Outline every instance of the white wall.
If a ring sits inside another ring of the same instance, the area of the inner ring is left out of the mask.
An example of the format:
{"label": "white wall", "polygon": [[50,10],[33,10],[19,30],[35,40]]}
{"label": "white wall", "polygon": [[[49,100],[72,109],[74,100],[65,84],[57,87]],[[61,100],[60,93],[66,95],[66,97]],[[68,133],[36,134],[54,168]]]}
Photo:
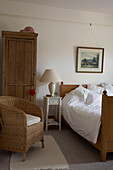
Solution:
{"label": "white wall", "polygon": [[[0,0],[0,30],[13,31],[18,31],[26,26],[30,25],[36,30],[34,31],[39,33],[38,39],[37,50],[37,102],[42,105],[43,96],[49,93],[48,91],[47,84],[39,82],[39,79],[43,73],[46,68],[51,68],[55,69],[64,82],[65,83],[73,83],[77,84],[88,83],[96,83],[109,82],[113,83],[113,38],[113,16],[109,15],[79,11],[67,10],[68,9],[53,8],[19,2],[15,2],[12,0]],[[75,73],[76,65],[76,47],[78,46],[97,47],[101,47],[105,49],[104,62],[104,66],[103,73],[99,74],[91,73]],[[0,31],[0,45],[2,50],[2,36]],[[92,26],[89,24],[92,23]],[[2,57],[2,51],[1,55]]]}

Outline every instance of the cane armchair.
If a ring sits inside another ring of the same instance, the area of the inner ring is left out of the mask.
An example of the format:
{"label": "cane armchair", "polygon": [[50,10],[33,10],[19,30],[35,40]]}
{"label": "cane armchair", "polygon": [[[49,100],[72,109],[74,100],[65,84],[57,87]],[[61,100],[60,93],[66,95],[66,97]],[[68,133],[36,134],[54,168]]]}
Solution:
{"label": "cane armchair", "polygon": [[[42,143],[42,147],[44,147],[43,125],[43,111],[41,107],[24,99],[10,96],[0,96],[0,122],[1,126],[0,137],[0,149],[3,150],[7,150],[15,152],[19,152],[23,153],[23,162],[25,159],[26,153],[32,144],[37,143],[35,142],[41,141]],[[26,114],[27,114],[40,117],[41,121],[30,126],[27,125],[27,119]]]}

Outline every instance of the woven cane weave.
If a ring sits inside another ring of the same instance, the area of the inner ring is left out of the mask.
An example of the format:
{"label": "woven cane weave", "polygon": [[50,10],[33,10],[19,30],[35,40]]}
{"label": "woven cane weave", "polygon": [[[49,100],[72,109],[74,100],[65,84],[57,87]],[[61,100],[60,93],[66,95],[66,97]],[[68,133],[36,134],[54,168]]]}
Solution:
{"label": "woven cane weave", "polygon": [[[41,107],[24,99],[10,96],[0,96],[0,108],[1,118],[0,122],[2,122],[1,126],[2,128],[0,135],[0,149],[3,150],[7,150],[17,152],[21,152],[24,154],[27,152],[31,145],[35,143],[36,142],[41,141],[43,146],[44,139],[43,132],[43,111]],[[41,121],[28,127],[27,126],[27,122],[26,113],[32,115],[37,116],[41,118]]]}

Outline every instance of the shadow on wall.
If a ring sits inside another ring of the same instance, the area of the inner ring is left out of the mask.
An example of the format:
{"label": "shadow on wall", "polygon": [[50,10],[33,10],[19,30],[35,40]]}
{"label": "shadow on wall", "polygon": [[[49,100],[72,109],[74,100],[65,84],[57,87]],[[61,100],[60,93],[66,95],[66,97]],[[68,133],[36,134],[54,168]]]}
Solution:
{"label": "shadow on wall", "polygon": [[3,54],[3,50],[1,49],[3,49],[2,38],[1,36],[0,38],[0,97],[2,94],[2,65],[3,57],[2,59]]}

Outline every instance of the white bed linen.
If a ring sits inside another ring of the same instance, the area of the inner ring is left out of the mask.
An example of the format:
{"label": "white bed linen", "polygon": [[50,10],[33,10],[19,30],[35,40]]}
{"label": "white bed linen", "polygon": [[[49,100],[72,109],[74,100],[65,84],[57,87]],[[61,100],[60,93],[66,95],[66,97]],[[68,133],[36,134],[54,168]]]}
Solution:
{"label": "white bed linen", "polygon": [[86,90],[88,91],[85,91],[85,95],[87,92],[87,95],[86,100],[81,100],[79,95],[78,97],[75,92],[75,94],[71,93],[66,95],[63,100],[63,105],[62,103],[63,108],[62,112],[63,116],[67,122],[72,128],[72,129],[83,137],[92,142],[95,143],[97,142],[97,139],[101,123],[101,103],[102,95],[100,94],[96,94],[96,97],[94,97],[94,93],[93,96],[92,94],[93,98],[92,102],[88,103],[89,102],[88,99],[90,95],[90,98],[92,93],[90,90]]}

